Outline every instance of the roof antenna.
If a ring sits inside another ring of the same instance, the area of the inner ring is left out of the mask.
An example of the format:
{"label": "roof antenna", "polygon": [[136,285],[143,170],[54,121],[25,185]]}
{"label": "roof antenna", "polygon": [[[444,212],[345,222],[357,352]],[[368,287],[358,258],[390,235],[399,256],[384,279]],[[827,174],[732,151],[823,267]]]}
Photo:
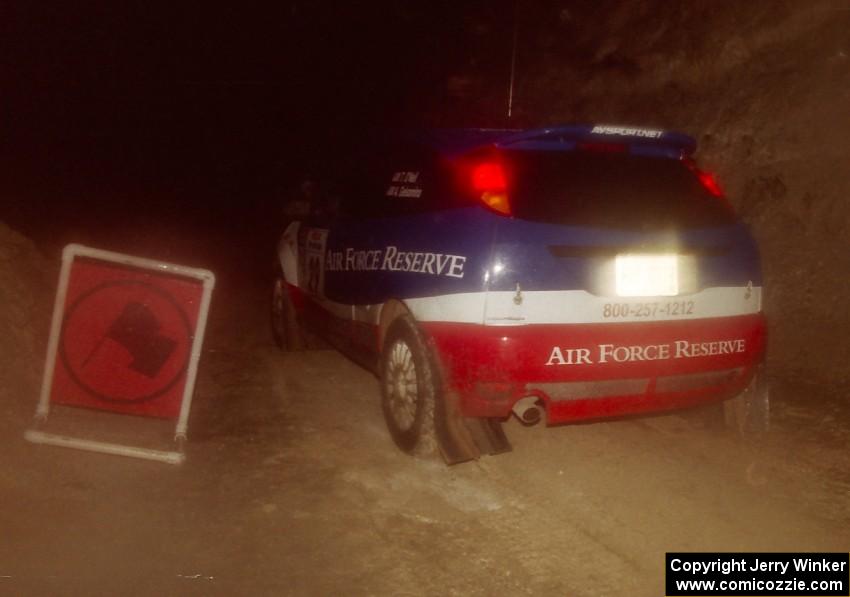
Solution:
{"label": "roof antenna", "polygon": [[507,120],[509,121],[512,116],[513,102],[515,73],[516,59],[518,28],[518,12],[519,0],[515,0],[514,5],[514,25],[512,47],[510,73],[507,109]]}

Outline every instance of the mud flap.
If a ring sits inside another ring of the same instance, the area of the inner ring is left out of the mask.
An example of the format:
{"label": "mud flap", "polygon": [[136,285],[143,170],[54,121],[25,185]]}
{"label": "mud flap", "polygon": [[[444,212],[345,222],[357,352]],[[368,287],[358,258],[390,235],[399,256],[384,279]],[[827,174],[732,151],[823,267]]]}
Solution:
{"label": "mud flap", "polygon": [[446,463],[450,465],[476,459],[483,455],[493,455],[511,451],[511,446],[504,433],[500,422],[494,419],[463,417],[457,407],[457,396],[454,392],[444,391],[436,398],[434,417],[435,433],[440,452]]}
{"label": "mud flap", "polygon": [[484,455],[494,455],[511,451],[512,447],[505,435],[500,421],[490,418],[475,418],[462,416],[459,407],[459,398],[457,393],[446,388],[444,370],[431,341],[429,347],[432,370],[435,374],[437,387],[441,389],[434,394],[434,433],[439,451],[447,465],[451,465],[477,459]]}
{"label": "mud flap", "polygon": [[707,422],[710,428],[719,429],[726,429],[732,432],[740,438],[757,439],[769,431],[770,423],[770,411],[769,390],[763,364],[757,366],[757,368],[752,378],[745,389],[741,393],[734,397],[716,405],[712,410],[707,410]]}

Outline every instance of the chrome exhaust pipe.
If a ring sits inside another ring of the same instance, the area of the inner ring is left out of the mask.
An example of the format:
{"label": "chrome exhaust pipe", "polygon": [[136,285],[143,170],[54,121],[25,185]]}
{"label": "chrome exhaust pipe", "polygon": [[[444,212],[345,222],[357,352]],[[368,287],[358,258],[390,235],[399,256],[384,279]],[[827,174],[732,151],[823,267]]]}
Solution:
{"label": "chrome exhaust pipe", "polygon": [[537,424],[542,419],[542,411],[539,405],[539,399],[535,396],[527,396],[516,402],[512,408],[512,412],[523,425],[530,426]]}

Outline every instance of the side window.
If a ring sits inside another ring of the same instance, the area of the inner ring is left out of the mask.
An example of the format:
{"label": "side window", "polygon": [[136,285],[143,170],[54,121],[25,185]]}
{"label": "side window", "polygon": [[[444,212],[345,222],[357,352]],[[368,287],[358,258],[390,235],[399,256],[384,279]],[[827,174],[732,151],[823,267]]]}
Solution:
{"label": "side window", "polygon": [[337,206],[338,217],[346,219],[356,219],[389,217],[427,212],[446,203],[448,184],[442,179],[446,175],[437,156],[431,151],[405,145],[387,145],[371,158],[358,157],[350,163],[341,165],[337,172],[337,181],[328,190],[328,196]]}
{"label": "side window", "polygon": [[420,161],[407,149],[395,147],[387,147],[372,158],[359,158],[359,162],[356,166],[346,165],[338,183],[339,208],[340,216],[347,219],[356,219],[385,217],[419,211],[427,197],[426,176]]}
{"label": "side window", "polygon": [[442,186],[438,179],[437,156],[423,149],[416,149],[396,156],[392,162],[392,166],[385,174],[385,187],[383,191],[387,215],[400,215],[426,212],[433,209],[439,204],[440,190]]}
{"label": "side window", "polygon": [[[403,201],[408,199],[411,200],[421,199],[424,191],[424,179],[422,169],[415,162],[411,161],[406,169],[398,170],[392,173],[385,196],[391,199],[388,203],[416,203],[416,201]],[[397,198],[401,201],[393,202],[391,198]]]}
{"label": "side window", "polygon": [[374,176],[374,165],[362,158],[336,163],[329,170],[323,190],[320,212],[313,212],[315,216],[331,222],[339,220],[358,219],[366,217],[380,208],[376,203],[376,198],[381,199],[373,182]]}

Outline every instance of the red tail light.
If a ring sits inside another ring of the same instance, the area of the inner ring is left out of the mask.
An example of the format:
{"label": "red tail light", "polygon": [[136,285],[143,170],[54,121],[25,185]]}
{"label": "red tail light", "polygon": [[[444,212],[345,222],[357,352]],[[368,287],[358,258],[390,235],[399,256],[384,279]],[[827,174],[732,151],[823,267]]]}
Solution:
{"label": "red tail light", "polygon": [[507,193],[507,177],[501,164],[497,162],[483,162],[474,166],[472,170],[472,186],[476,194],[480,193],[480,200],[490,208],[504,215],[510,215],[511,211]]}
{"label": "red tail light", "polygon": [[708,172],[696,170],[697,176],[705,189],[711,194],[716,197],[723,198],[725,195],[714,175]]}
{"label": "red tail light", "polygon": [[486,162],[474,166],[472,177],[473,187],[476,191],[484,192],[489,191],[494,192],[505,191],[507,186],[505,174],[501,165],[497,163]]}
{"label": "red tail light", "polygon": [[685,164],[696,176],[704,188],[712,195],[719,198],[725,198],[725,194],[719,184],[714,174],[702,170],[698,167],[693,159],[687,158],[683,160]]}

